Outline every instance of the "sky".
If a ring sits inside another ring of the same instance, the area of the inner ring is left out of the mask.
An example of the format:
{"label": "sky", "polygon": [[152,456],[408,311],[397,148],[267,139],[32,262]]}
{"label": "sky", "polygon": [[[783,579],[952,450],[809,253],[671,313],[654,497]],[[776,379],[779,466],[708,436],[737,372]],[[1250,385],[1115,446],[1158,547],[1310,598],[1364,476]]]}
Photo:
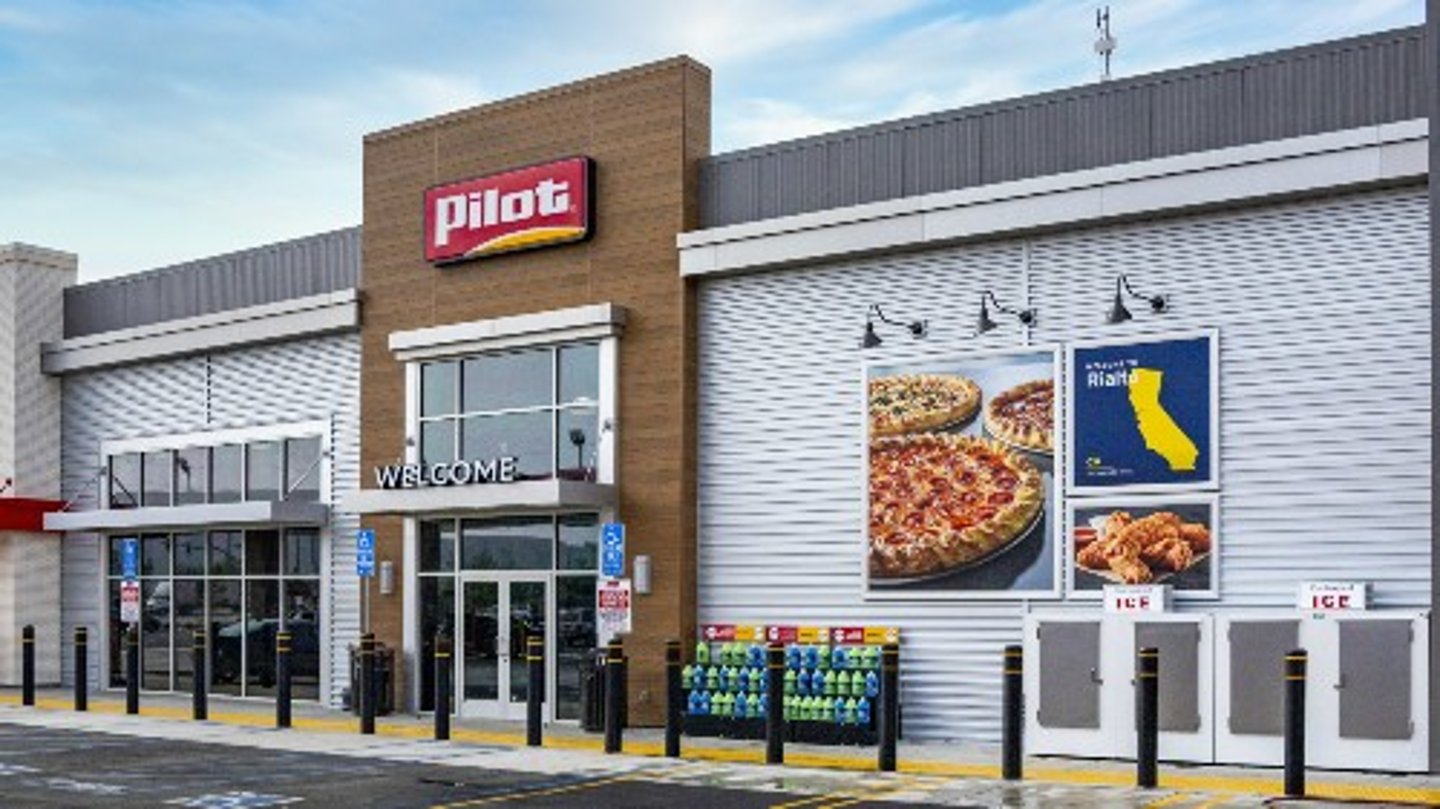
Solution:
{"label": "sky", "polygon": [[[98,280],[361,223],[361,139],[367,132],[677,54],[688,54],[712,69],[713,149],[716,153],[901,117],[1096,81],[1095,3],[1061,0],[422,0],[413,3],[324,0],[110,0],[0,0],[0,243],[25,242],[79,254],[82,281]],[[1119,77],[1424,22],[1424,0],[1114,0],[1109,4],[1116,49],[1111,72]]]}

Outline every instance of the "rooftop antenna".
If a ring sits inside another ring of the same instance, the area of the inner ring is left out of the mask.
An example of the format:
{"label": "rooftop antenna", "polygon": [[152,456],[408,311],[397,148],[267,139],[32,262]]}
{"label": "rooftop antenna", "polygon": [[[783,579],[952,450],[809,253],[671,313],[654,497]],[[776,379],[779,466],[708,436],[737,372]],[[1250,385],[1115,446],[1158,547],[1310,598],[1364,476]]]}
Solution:
{"label": "rooftop antenna", "polygon": [[1094,50],[1102,59],[1103,68],[1100,79],[1102,81],[1108,81],[1111,77],[1111,56],[1117,46],[1117,41],[1110,33],[1110,11],[1109,6],[1096,9],[1096,28],[1097,38],[1094,45]]}

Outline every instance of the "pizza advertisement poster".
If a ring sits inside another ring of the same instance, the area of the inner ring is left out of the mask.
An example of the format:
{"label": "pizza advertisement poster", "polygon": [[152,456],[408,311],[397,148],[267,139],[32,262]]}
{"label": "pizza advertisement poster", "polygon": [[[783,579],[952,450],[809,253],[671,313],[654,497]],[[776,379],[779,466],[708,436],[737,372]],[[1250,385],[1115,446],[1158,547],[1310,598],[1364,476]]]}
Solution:
{"label": "pizza advertisement poster", "polygon": [[1101,597],[1106,584],[1168,584],[1177,597],[1217,597],[1220,548],[1218,493],[1203,494],[1144,495],[1075,499],[1068,501],[1068,552],[1069,589],[1074,595]]}
{"label": "pizza advertisement poster", "polygon": [[1068,386],[1069,491],[1078,494],[1101,494],[1122,491],[1199,491],[1219,488],[1218,451],[1218,332],[1211,330],[1070,345],[1067,349]]}
{"label": "pizza advertisement poster", "polygon": [[867,364],[864,371],[868,514],[865,533],[865,595],[874,599],[1037,598],[1059,596],[1061,535],[1056,482],[1057,412],[1055,396],[1059,351],[1035,349]]}

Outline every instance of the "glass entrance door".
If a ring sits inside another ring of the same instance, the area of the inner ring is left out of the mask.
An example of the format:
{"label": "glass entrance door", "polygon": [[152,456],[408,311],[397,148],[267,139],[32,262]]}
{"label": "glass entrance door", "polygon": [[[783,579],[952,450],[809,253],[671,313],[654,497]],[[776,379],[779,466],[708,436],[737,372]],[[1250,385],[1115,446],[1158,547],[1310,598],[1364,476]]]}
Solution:
{"label": "glass entrance door", "polygon": [[[553,645],[547,638],[546,628],[550,625],[549,577],[497,574],[483,574],[463,579],[459,609],[460,647],[463,651],[460,683],[461,715],[505,719],[523,719],[529,691],[528,662],[526,658],[526,639],[535,635],[546,639],[547,681],[553,671]],[[542,684],[546,694],[551,693],[548,684]],[[549,705],[543,713],[548,717]]]}

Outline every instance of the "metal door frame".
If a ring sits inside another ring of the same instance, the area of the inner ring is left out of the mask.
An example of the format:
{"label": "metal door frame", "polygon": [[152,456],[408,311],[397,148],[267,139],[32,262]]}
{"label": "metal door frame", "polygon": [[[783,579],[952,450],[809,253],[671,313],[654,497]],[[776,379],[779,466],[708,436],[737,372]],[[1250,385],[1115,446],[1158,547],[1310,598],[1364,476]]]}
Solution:
{"label": "metal door frame", "polygon": [[[457,575],[457,594],[454,614],[456,661],[453,698],[459,717],[524,721],[526,714],[524,701],[510,702],[509,642],[510,622],[510,585],[515,582],[544,584],[545,590],[545,700],[542,706],[542,722],[553,722],[554,702],[548,697],[556,692],[555,639],[556,603],[554,573],[529,571],[491,571],[464,571]],[[464,698],[466,668],[464,659],[465,629],[462,617],[464,609],[466,586],[479,583],[494,583],[497,587],[497,611],[502,618],[497,627],[497,644],[506,651],[497,657],[497,700],[468,700]]]}

